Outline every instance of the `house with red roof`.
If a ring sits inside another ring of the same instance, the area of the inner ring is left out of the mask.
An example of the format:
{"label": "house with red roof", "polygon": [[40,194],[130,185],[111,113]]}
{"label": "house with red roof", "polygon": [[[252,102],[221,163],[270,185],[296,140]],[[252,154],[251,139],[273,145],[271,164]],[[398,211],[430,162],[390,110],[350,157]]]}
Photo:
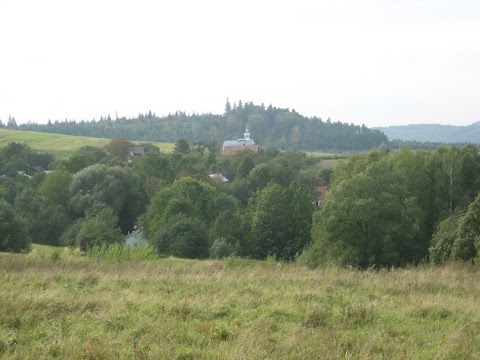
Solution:
{"label": "house with red roof", "polygon": [[314,203],[317,208],[320,208],[323,204],[328,194],[328,187],[326,186],[318,186],[315,192],[315,198]]}

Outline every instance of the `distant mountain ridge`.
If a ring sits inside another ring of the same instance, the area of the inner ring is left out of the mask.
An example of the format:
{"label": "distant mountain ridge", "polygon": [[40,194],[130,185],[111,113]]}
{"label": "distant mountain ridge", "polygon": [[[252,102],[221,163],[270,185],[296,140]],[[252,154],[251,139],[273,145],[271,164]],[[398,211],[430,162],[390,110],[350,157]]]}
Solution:
{"label": "distant mountain ridge", "polygon": [[464,126],[432,124],[417,124],[383,127],[376,127],[375,129],[379,130],[385,134],[390,141],[394,140],[415,141],[441,143],[480,143],[480,121]]}

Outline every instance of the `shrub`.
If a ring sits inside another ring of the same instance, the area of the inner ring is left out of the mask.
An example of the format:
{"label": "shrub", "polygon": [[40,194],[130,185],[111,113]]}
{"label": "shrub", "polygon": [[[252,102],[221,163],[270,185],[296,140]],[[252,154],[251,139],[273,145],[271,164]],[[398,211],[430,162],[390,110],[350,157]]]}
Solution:
{"label": "shrub", "polygon": [[234,244],[229,243],[226,239],[222,237],[215,240],[213,244],[210,249],[210,258],[215,259],[220,259],[238,254],[239,247],[238,244],[232,245]]}

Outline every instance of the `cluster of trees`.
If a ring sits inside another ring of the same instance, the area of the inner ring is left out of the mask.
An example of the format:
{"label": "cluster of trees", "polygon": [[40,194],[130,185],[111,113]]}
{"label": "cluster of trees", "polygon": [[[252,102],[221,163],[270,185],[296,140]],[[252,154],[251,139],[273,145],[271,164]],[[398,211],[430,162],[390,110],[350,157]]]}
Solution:
{"label": "cluster of trees", "polygon": [[227,101],[224,114],[220,115],[208,114],[196,114],[188,115],[182,112],[178,112],[160,118],[150,111],[135,118],[120,118],[102,117],[97,121],[57,121],[42,125],[33,123],[19,125],[20,130],[39,131],[84,136],[112,138],[126,138],[139,141],[154,141],[175,142],[178,138],[183,138],[191,142],[208,141],[214,141],[220,144],[225,140],[238,138],[242,135],[247,123],[255,141],[261,145],[283,149],[355,151],[373,148],[388,140],[384,134],[377,130],[372,130],[367,127],[321,119],[316,117],[310,118],[301,115],[294,110],[278,108],[272,106],[256,105],[250,102],[244,104],[240,101],[232,105]]}
{"label": "cluster of trees", "polygon": [[23,144],[17,143],[11,143],[0,149],[0,175],[15,177],[19,171],[21,172],[28,173],[31,166],[36,165],[46,168],[54,161],[53,155],[46,153],[41,153],[33,151],[31,148]]}
{"label": "cluster of trees", "polygon": [[269,182],[264,188],[258,189],[250,199],[246,208],[241,208],[238,201],[233,196],[220,191],[213,186],[191,177],[183,177],[160,191],[155,195],[142,219],[148,237],[160,252],[188,258],[223,257],[229,255],[245,256],[262,259],[270,255],[280,259],[293,259],[301,252],[310,239],[310,231],[313,208],[311,197],[294,181],[286,189],[273,182]]}
{"label": "cluster of trees", "polygon": [[[125,235],[137,225],[143,226],[149,241],[158,248],[159,253],[192,258],[221,257],[233,254],[255,258],[264,258],[271,255],[288,260],[298,255],[310,239],[311,216],[313,211],[312,200],[316,186],[329,180],[330,172],[319,167],[319,160],[297,151],[283,152],[274,149],[262,150],[257,153],[246,151],[232,157],[221,157],[216,148],[207,143],[191,144],[184,140],[178,140],[173,154],[163,154],[154,148],[147,149],[145,156],[128,159],[125,149],[132,145],[128,140],[114,139],[103,148],[83,147],[67,159],[58,161],[51,158],[50,164],[44,165],[54,171],[33,175],[16,170],[27,164],[35,164],[34,160],[24,161],[33,152],[27,145],[12,143],[0,150],[0,192],[2,220],[2,231],[0,251],[17,251],[27,248],[30,242],[53,245],[70,245],[85,250],[96,244],[122,242]],[[211,179],[207,174],[224,173],[231,181],[225,183]],[[43,160],[46,154],[35,153],[36,159]],[[6,222],[9,217],[16,220]]]}
{"label": "cluster of trees", "polygon": [[[364,268],[374,266],[398,266],[429,260],[435,263],[451,260],[478,260],[480,247],[480,156],[476,145],[440,147],[433,151],[402,149],[392,154],[385,145],[367,153],[354,155],[338,164],[333,172],[321,168],[321,160],[298,151],[283,152],[273,149],[264,149],[256,153],[245,151],[231,157],[222,157],[212,143],[189,144],[185,139],[177,141],[173,154],[163,154],[151,147],[144,156],[128,160],[125,149],[133,144],[126,140],[114,139],[102,149],[89,147],[82,148],[68,159],[50,162],[51,173],[28,176],[21,170],[27,164],[52,160],[47,154],[34,153],[27,145],[12,143],[0,150],[0,251],[19,251],[28,247],[30,241],[53,245],[72,245],[84,250],[97,244],[123,242],[124,236],[137,224],[143,227],[148,240],[163,254],[191,258],[217,258],[232,255],[261,259],[271,256],[288,260],[297,258],[313,266],[330,263]],[[314,211],[312,200],[318,185],[330,185],[330,193],[320,211]],[[207,174],[221,173],[231,180],[227,182],[211,179]]]}
{"label": "cluster of trees", "polygon": [[0,118],[0,128],[15,129],[19,128],[18,127],[15,117],[9,116],[6,125]]}
{"label": "cluster of trees", "polygon": [[[79,246],[83,249],[91,245],[93,230],[97,233],[96,242],[123,241],[122,233],[132,229],[143,206],[143,198],[138,177],[131,168],[126,167],[115,151],[110,152],[105,151],[117,142],[125,142],[113,140],[105,149],[85,147],[66,160],[56,161],[51,154],[36,152],[26,145],[12,142],[0,150],[0,194],[3,210],[15,218],[18,225],[2,233],[0,251],[17,251],[28,247],[29,242],[52,245],[69,244]],[[29,168],[35,165],[55,169],[49,173],[40,173],[30,176]],[[23,243],[18,242],[21,227]],[[115,236],[109,236],[105,225]],[[6,221],[2,218],[1,222],[4,226]]]}
{"label": "cluster of trees", "polygon": [[452,259],[471,260],[478,256],[480,229],[480,156],[475,145],[467,145],[461,148],[452,146],[439,148],[433,152],[413,151],[405,148],[390,156],[386,148],[380,148],[367,154],[353,156],[336,168],[332,177],[332,191],[324,207],[314,217],[312,246],[304,253],[304,258],[309,264],[316,265],[331,262],[360,267],[401,265],[430,259],[436,263]]}

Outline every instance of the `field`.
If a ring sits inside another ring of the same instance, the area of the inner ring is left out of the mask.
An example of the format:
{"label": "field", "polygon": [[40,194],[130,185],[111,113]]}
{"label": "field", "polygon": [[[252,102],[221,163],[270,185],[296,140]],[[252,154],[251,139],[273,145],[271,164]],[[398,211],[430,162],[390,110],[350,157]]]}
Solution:
{"label": "field", "polygon": [[321,158],[321,167],[327,169],[333,169],[338,163],[342,161],[348,157],[348,154],[344,153],[326,152],[308,151],[310,152],[306,152],[307,155],[319,158]]}
{"label": "field", "polygon": [[[57,157],[63,158],[68,156],[83,146],[89,146],[102,147],[110,141],[110,139],[75,136],[46,133],[0,129],[0,148],[11,142],[17,142],[29,145],[32,149],[51,153]],[[174,144],[170,143],[148,142],[160,148],[162,152],[168,153],[173,151]]]}
{"label": "field", "polygon": [[72,250],[37,247],[28,255],[0,254],[0,358],[11,359],[67,358],[72,359],[369,359],[480,359],[480,272],[478,267],[455,263],[440,267],[427,266],[374,272],[332,268],[310,269],[294,264],[278,263],[272,260],[261,262],[231,258],[220,261],[196,261],[168,258],[155,261],[100,261],[82,256]]}

